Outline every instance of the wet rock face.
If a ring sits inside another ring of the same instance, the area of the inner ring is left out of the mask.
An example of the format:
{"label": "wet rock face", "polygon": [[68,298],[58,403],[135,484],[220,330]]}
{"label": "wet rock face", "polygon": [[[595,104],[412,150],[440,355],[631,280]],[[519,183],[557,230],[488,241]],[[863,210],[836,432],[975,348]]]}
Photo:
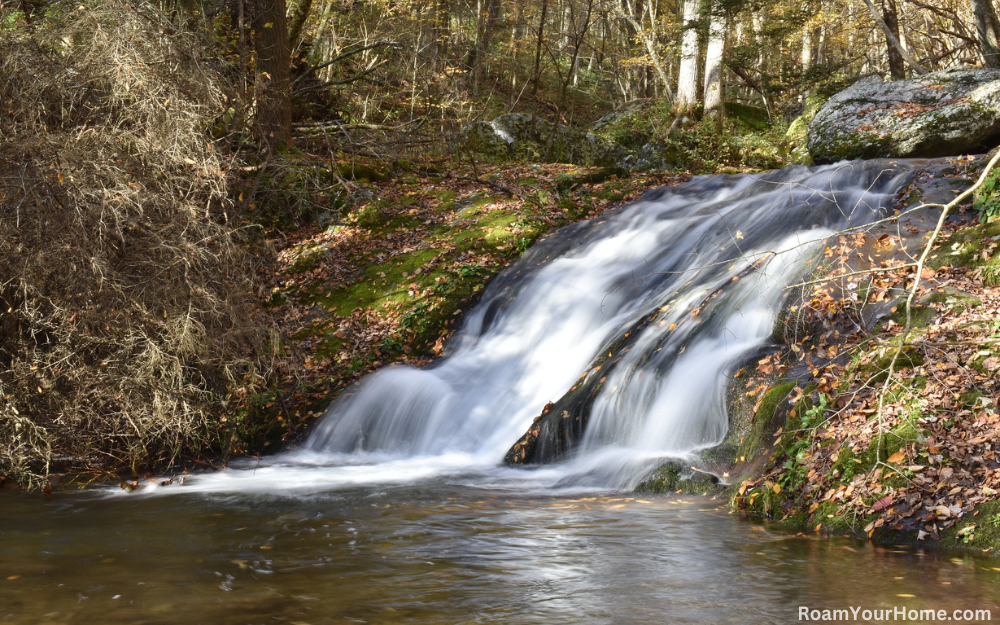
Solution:
{"label": "wet rock face", "polygon": [[867,77],[831,98],[808,125],[808,149],[816,164],[856,158],[935,157],[983,152],[1000,141],[1000,70],[944,70],[912,79],[887,83],[876,77]]}
{"label": "wet rock face", "polygon": [[[461,141],[463,149],[482,155],[493,161],[500,161],[519,158],[589,166],[614,166],[627,155],[625,150],[608,140],[589,133],[585,133],[560,124],[553,135],[553,124],[544,119],[521,113],[512,113],[488,122],[483,121],[472,124],[464,129]],[[551,148],[547,147],[551,136]]]}

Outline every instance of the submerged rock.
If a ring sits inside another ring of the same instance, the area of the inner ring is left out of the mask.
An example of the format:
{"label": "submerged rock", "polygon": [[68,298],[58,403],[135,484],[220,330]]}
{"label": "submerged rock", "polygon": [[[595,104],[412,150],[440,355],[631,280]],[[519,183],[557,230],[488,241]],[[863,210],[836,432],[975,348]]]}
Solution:
{"label": "submerged rock", "polygon": [[879,77],[863,78],[828,101],[810,122],[808,128],[808,149],[816,164],[856,158],[936,157],[986,151],[1000,140],[1000,70],[943,70],[917,78],[886,83]]}
{"label": "submerged rock", "polygon": [[[462,136],[462,148],[484,156],[493,161],[500,161],[518,158],[526,158],[548,162],[557,162],[588,166],[616,166],[627,154],[623,148],[608,140],[588,132],[582,132],[561,124],[553,131],[553,123],[530,114],[513,113],[496,118],[491,122],[480,121],[465,127]],[[551,147],[547,148],[551,137]]]}

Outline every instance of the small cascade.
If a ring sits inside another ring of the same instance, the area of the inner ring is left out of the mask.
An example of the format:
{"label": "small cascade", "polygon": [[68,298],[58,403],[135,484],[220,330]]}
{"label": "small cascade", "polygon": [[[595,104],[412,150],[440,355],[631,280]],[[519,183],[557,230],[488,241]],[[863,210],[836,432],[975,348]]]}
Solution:
{"label": "small cascade", "polygon": [[[916,174],[912,164],[861,161],[821,167],[794,167],[762,174],[699,177],[676,187],[649,191],[638,201],[590,221],[567,226],[541,242],[493,281],[452,342],[447,356],[426,367],[391,366],[373,374],[331,406],[306,443],[304,455],[333,456],[352,464],[397,462],[418,458],[460,458],[471,466],[496,466],[506,457],[509,464],[546,462],[570,456],[578,471],[592,475],[595,462],[617,464],[616,482],[646,468],[641,458],[681,457],[722,442],[728,427],[724,398],[728,376],[737,362],[772,342],[774,323],[790,292],[786,287],[809,274],[812,260],[828,234],[844,228],[862,225],[884,215],[897,192]],[[533,428],[534,418],[551,402],[550,416]]]}

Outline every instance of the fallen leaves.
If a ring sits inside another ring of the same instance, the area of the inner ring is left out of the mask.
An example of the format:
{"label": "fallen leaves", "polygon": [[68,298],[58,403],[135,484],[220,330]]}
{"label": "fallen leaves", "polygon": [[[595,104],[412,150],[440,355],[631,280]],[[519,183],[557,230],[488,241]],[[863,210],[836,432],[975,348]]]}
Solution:
{"label": "fallen leaves", "polygon": [[[880,396],[905,317],[902,308],[895,305],[904,289],[912,286],[912,269],[884,255],[909,243],[891,235],[865,238],[865,234],[841,237],[824,251],[824,269],[835,281],[816,284],[796,311],[798,339],[787,346],[787,351],[759,360],[756,369],[763,376],[779,372],[780,362],[807,369],[812,375],[809,394],[797,387],[789,399],[793,406],[805,398],[830,398],[819,426],[784,433],[780,439],[797,452],[791,456],[776,455],[762,474],[741,484],[736,505],[749,508],[751,495],[772,484],[782,484],[779,514],[804,513],[805,526],[847,528],[871,536],[880,528],[915,531],[920,540],[938,540],[946,529],[956,527],[962,541],[974,537],[975,525],[964,525],[977,505],[995,500],[1000,489],[1000,417],[997,410],[1000,382],[1000,288],[988,282],[979,268],[944,266],[922,272],[917,314],[924,315],[902,354],[897,358],[887,394]],[[869,332],[861,301],[880,305],[895,318],[884,319]],[[865,265],[874,271],[864,276]]]}

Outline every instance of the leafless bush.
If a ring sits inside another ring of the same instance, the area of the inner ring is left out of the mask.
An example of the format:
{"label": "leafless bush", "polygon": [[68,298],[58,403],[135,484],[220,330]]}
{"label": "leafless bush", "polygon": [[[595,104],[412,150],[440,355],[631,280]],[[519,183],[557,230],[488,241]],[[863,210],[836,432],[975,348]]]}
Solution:
{"label": "leafless bush", "polygon": [[219,433],[221,413],[234,394],[253,389],[265,369],[266,328],[253,317],[253,269],[226,219],[226,166],[205,135],[221,105],[216,76],[199,55],[202,43],[153,9],[110,0],[86,4],[53,3],[45,23],[7,27],[0,35],[0,472],[24,481],[46,475],[53,458],[67,456],[112,469],[171,461],[186,450],[197,449]]}

